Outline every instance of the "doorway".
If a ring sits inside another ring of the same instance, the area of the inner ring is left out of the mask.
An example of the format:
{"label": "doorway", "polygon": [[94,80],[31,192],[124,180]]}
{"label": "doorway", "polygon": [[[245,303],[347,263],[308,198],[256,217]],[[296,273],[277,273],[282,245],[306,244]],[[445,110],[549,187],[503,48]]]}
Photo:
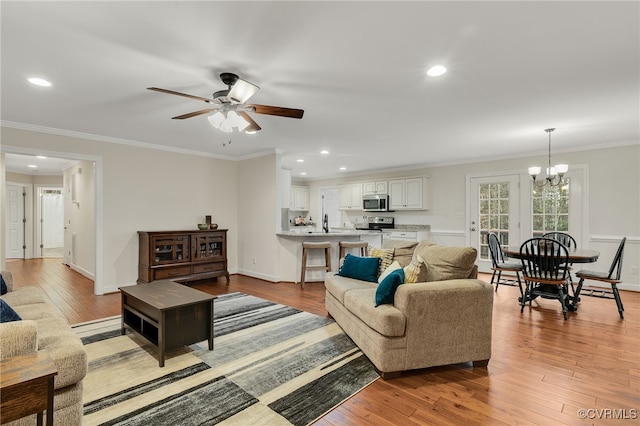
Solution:
{"label": "doorway", "polygon": [[488,244],[488,232],[496,232],[503,247],[520,242],[520,196],[519,185],[520,179],[519,175],[503,175],[501,176],[473,177],[469,178],[470,222],[470,245],[476,248],[478,255],[477,263],[479,272],[490,272],[492,265]]}
{"label": "doorway", "polygon": [[64,199],[62,187],[39,187],[38,190],[36,212],[37,216],[36,221],[37,227],[36,234],[37,242],[36,240],[37,257],[49,257],[62,258],[65,250],[64,231]]}
{"label": "doorway", "polygon": [[25,212],[26,192],[23,186],[15,184],[6,184],[6,202],[5,206],[6,230],[6,258],[20,258],[24,259],[26,255],[25,251],[26,247],[25,240]]}

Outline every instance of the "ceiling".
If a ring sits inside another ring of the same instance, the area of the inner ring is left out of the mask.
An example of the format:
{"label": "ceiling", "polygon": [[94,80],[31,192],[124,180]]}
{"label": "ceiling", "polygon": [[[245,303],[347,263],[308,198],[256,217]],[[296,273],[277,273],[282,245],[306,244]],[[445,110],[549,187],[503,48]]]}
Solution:
{"label": "ceiling", "polygon": [[[557,127],[552,137],[553,152],[638,143],[640,136],[640,15],[638,2],[477,2],[186,2],[1,2],[1,119],[4,126],[52,131],[120,143],[142,144],[229,159],[243,159],[269,152],[281,152],[284,166],[291,169],[293,178],[317,179],[380,170],[422,167],[547,153],[546,127]],[[218,79],[220,72],[233,72],[262,88],[249,102],[306,110],[301,120],[256,114],[251,116],[263,129],[255,135],[227,134],[214,130],[204,115],[180,121],[171,117],[207,107],[201,101],[145,90],[154,86],[204,97],[227,87]],[[426,69],[435,64],[444,64],[449,72],[439,78],[426,77]],[[35,75],[52,81],[52,87],[32,86],[26,79]]]}

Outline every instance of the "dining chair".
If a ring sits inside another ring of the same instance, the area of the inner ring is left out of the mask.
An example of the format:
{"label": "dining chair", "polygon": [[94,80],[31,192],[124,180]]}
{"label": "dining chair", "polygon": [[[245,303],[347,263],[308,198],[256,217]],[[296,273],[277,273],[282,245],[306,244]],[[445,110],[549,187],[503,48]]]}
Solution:
{"label": "dining chair", "polygon": [[[624,248],[627,240],[625,236],[620,243],[617,251],[608,272],[599,272],[584,270],[579,270],[575,275],[580,278],[574,297],[573,305],[575,310],[575,306],[579,300],[579,296],[582,291],[584,280],[593,280],[607,283],[611,285],[611,290],[599,290],[596,292],[601,298],[615,299],[617,306],[620,318],[624,319],[623,313],[624,309],[617,286],[621,282],[621,272]],[[590,295],[594,295],[592,289]]]}
{"label": "dining chair", "polygon": [[547,299],[556,299],[561,303],[563,316],[566,321],[569,302],[569,284],[568,272],[564,265],[568,265],[568,248],[558,241],[550,238],[531,238],[523,243],[520,248],[520,252],[523,269],[523,276],[525,283],[524,295],[520,298],[521,308],[521,314],[528,300],[530,306],[533,299],[540,297]]}
{"label": "dining chair", "polygon": [[[542,235],[543,238],[550,238],[556,240],[560,242],[564,245],[571,251],[577,249],[577,243],[574,237],[569,234],[565,232],[553,231],[555,232],[548,232]],[[570,263],[566,266],[568,271],[570,284],[575,295],[575,290],[573,280],[571,274],[573,264]]]}
{"label": "dining chair", "polygon": [[[497,292],[499,284],[515,286],[516,282],[519,288],[521,296],[523,295],[523,290],[520,275],[523,269],[522,264],[517,262],[506,262],[499,239],[496,233],[490,232],[488,235],[488,243],[490,254],[492,261],[492,268],[493,274],[491,280],[491,284],[495,284],[495,291]],[[502,272],[510,272],[516,274],[516,280],[502,277]]]}

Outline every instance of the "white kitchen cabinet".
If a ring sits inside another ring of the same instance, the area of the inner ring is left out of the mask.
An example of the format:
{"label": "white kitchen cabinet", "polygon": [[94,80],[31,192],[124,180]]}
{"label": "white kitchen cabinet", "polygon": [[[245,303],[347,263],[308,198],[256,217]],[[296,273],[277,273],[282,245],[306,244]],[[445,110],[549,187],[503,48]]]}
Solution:
{"label": "white kitchen cabinet", "polygon": [[360,183],[356,184],[344,185],[340,187],[339,192],[339,210],[362,210],[362,191],[363,185]]}
{"label": "white kitchen cabinet", "polygon": [[389,231],[383,231],[383,237],[386,241],[386,239],[398,240],[411,241],[415,241],[417,242],[428,239],[428,231],[420,231],[398,230],[391,230]]}
{"label": "white kitchen cabinet", "polygon": [[389,190],[389,210],[427,210],[428,208],[426,201],[426,184],[423,177],[390,180],[388,184]]}
{"label": "white kitchen cabinet", "polygon": [[364,182],[363,187],[363,195],[367,195],[388,194],[388,181],[372,181],[370,182]]}
{"label": "white kitchen cabinet", "polygon": [[308,211],[310,202],[309,187],[303,186],[291,186],[290,206],[290,210],[295,211]]}

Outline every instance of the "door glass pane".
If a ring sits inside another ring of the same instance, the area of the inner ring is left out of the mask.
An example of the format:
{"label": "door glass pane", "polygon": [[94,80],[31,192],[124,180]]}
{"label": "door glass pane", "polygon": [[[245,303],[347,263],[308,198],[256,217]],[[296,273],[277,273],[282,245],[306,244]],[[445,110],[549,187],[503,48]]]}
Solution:
{"label": "door glass pane", "polygon": [[566,177],[560,185],[551,187],[547,185],[541,188],[534,186],[532,190],[532,229],[534,237],[539,237],[548,232],[555,231],[568,232],[569,214],[570,179]]}
{"label": "door glass pane", "polygon": [[480,259],[486,260],[490,260],[490,258],[487,241],[487,236],[489,232],[495,232],[498,236],[500,241],[503,246],[509,246],[509,182],[498,182],[500,183],[479,184],[479,209],[480,215],[479,222],[481,239],[479,253]]}

